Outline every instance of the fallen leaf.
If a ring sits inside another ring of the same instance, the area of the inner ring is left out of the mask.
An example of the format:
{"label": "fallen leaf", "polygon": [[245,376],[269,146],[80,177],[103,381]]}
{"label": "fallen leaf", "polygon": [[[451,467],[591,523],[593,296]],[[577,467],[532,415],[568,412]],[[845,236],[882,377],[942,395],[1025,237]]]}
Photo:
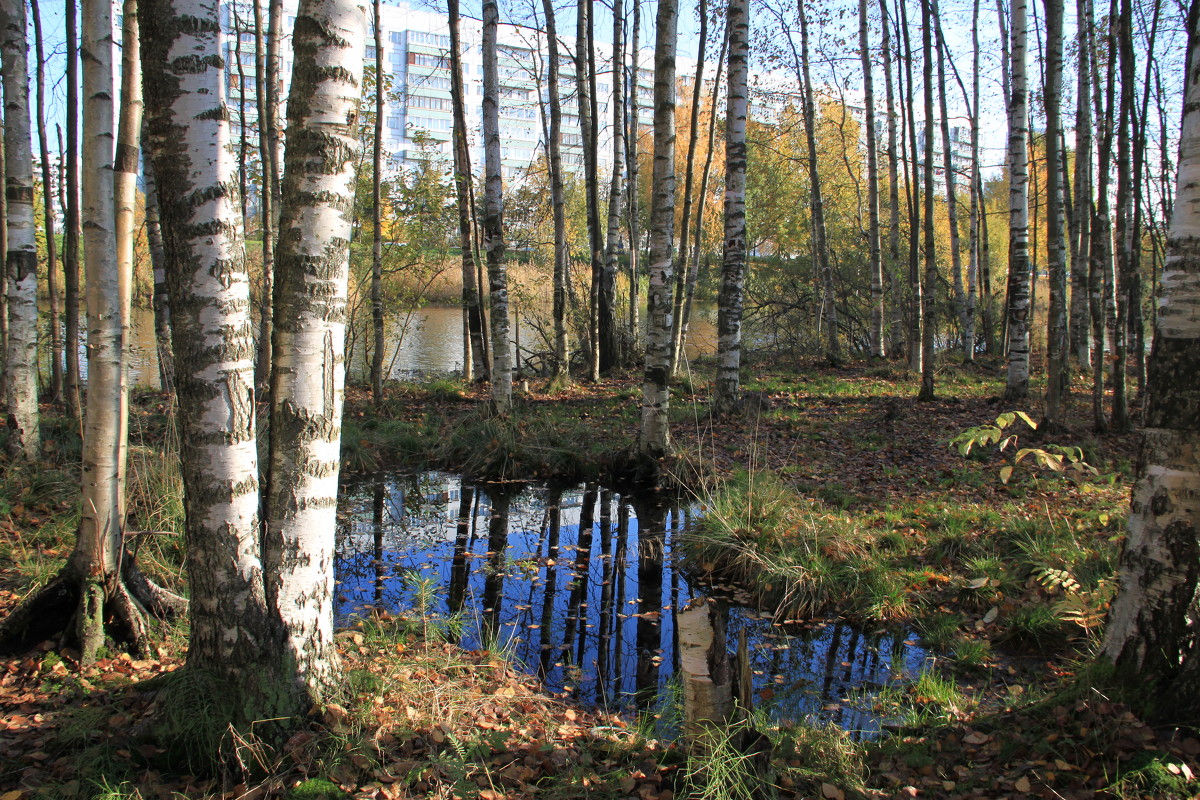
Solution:
{"label": "fallen leaf", "polygon": [[821,788],[822,796],[828,800],[845,800],[845,795],[843,791],[836,786],[828,783],[822,783]]}
{"label": "fallen leaf", "polygon": [[1014,787],[1018,792],[1027,793],[1031,791],[1031,784],[1028,778],[1023,776],[1014,781]]}

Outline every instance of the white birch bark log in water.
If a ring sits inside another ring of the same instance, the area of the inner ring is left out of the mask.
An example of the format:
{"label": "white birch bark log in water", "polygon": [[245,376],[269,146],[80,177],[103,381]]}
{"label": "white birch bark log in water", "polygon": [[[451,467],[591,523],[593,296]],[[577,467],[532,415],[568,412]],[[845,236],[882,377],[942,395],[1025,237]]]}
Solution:
{"label": "white birch bark log in water", "polygon": [[1183,124],[1179,147],[1177,188],[1161,285],[1155,339],[1149,363],[1148,395],[1139,474],[1132,498],[1125,546],[1120,565],[1120,589],[1110,611],[1102,653],[1128,681],[1150,685],[1156,698],[1169,698],[1154,711],[1161,719],[1192,719],[1200,705],[1200,654],[1197,650],[1197,590],[1200,586],[1200,394],[1194,377],[1200,370],[1200,2],[1193,2],[1188,17],[1189,40]]}
{"label": "white birch bark log in water", "polygon": [[669,448],[670,355],[672,323],[671,287],[673,272],[673,243],[675,200],[675,114],[676,92],[675,82],[678,15],[678,0],[659,0],[656,24],[654,96],[654,142],[650,221],[649,281],[647,295],[647,331],[639,451],[652,458],[665,455]]}
{"label": "white birch bark log in water", "polygon": [[6,0],[0,7],[0,48],[3,52],[4,138],[4,166],[6,205],[7,249],[5,254],[8,328],[4,366],[5,409],[9,452],[14,458],[34,461],[41,452],[38,409],[37,300],[37,251],[34,209],[25,5],[24,0]]}
{"label": "white birch bark log in water", "polygon": [[728,81],[726,119],[726,166],[724,224],[724,246],[722,280],[718,303],[718,363],[714,391],[714,410],[723,413],[736,407],[740,398],[740,382],[743,302],[747,256],[746,235],[746,171],[747,161],[746,128],[749,111],[748,84],[749,40],[749,0],[730,0],[727,12],[728,50]]}
{"label": "white birch bark log in water", "polygon": [[283,625],[289,674],[284,676],[300,710],[323,700],[334,686],[338,660],[333,635],[335,519],[345,370],[344,351],[352,215],[359,147],[357,136],[367,22],[366,5],[358,0],[301,0],[293,34],[294,59],[289,100],[276,279],[270,433],[270,460],[264,551],[267,600]]}
{"label": "white birch bark log in water", "polygon": [[499,83],[497,49],[499,13],[495,0],[483,3],[483,72],[484,86],[482,123],[485,155],[485,185],[483,237],[487,261],[491,308],[492,384],[491,399],[497,413],[505,414],[511,409],[513,364],[510,339],[506,259],[503,225],[503,186],[499,124]]}
{"label": "white birch bark log in water", "polygon": [[1009,130],[1008,152],[1009,160],[1009,215],[1010,221],[1008,303],[1006,310],[1008,359],[1005,396],[1006,402],[1022,401],[1028,396],[1029,382],[1030,265],[1028,243],[1029,228],[1028,183],[1028,97],[1026,75],[1027,0],[1012,0],[1011,23]]}

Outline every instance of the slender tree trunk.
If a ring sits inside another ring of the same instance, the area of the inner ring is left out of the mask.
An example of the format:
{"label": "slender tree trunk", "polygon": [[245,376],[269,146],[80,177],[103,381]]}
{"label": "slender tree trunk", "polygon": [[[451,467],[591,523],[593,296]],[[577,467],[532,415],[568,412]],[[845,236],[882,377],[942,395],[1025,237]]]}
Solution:
{"label": "slender tree trunk", "polygon": [[1116,132],[1117,154],[1116,216],[1114,230],[1116,250],[1117,281],[1115,294],[1116,310],[1111,426],[1118,432],[1128,431],[1131,427],[1126,384],[1130,333],[1130,304],[1134,275],[1132,230],[1133,224],[1131,158],[1132,160],[1131,119],[1134,112],[1134,73],[1132,39],[1132,8],[1130,0],[1120,0],[1116,24],[1116,57],[1119,62],[1120,86],[1121,90]]}
{"label": "slender tree trunk", "polygon": [[371,295],[373,342],[371,371],[372,393],[375,406],[380,407],[383,401],[384,361],[384,314],[382,281],[383,277],[382,190],[382,170],[383,164],[382,147],[386,86],[383,57],[383,38],[381,14],[381,0],[374,0],[373,7],[375,62],[375,112],[372,154],[372,268],[370,290]]}
{"label": "slender tree trunk", "polygon": [[963,363],[973,363],[976,348],[977,330],[978,287],[980,268],[980,226],[982,183],[980,163],[979,131],[980,113],[980,56],[979,33],[980,0],[972,0],[972,51],[973,55],[972,70],[971,127],[971,164],[969,226],[969,251],[966,308],[963,342]]}
{"label": "slender tree trunk", "polygon": [[693,200],[695,169],[695,158],[699,135],[699,117],[702,103],[703,73],[707,40],[708,12],[704,0],[698,2],[699,23],[698,50],[695,75],[693,76],[692,99],[684,180],[684,191],[680,233],[680,248],[676,274],[673,319],[671,365],[671,375],[677,374],[683,355],[684,339],[683,323],[684,319],[684,308],[687,296],[690,219]]}
{"label": "slender tree trunk", "polygon": [[1129,248],[1131,257],[1130,314],[1131,334],[1133,338],[1137,392],[1139,398],[1144,396],[1146,377],[1145,322],[1143,311],[1143,270],[1141,265],[1143,250],[1143,191],[1146,178],[1145,169],[1148,126],[1148,109],[1152,83],[1152,68],[1155,63],[1155,45],[1161,12],[1161,6],[1155,5],[1151,12],[1149,30],[1146,35],[1145,56],[1146,69],[1144,74],[1141,107],[1133,118],[1132,199],[1133,212]]}
{"label": "slender tree trunk", "polygon": [[301,0],[293,35],[295,56],[288,105],[287,147],[283,182],[275,307],[271,407],[271,458],[264,546],[267,599],[283,624],[289,674],[284,690],[300,710],[322,702],[336,685],[337,657],[333,635],[334,541],[341,419],[345,374],[343,360],[351,223],[358,149],[358,110],[360,105],[367,12],[360,0]]}
{"label": "slender tree trunk", "polygon": [[601,314],[601,297],[603,293],[604,269],[603,238],[599,213],[598,134],[599,121],[596,114],[591,7],[590,0],[578,0],[576,7],[576,73],[575,82],[581,131],[584,168],[584,185],[590,270],[589,299],[589,379],[596,382],[600,379],[606,359],[602,352],[605,346],[601,329],[605,324]]}
{"label": "slender tree trunk", "polygon": [[66,364],[64,387],[67,409],[72,419],[81,420],[80,376],[79,285],[80,212],[79,203],[79,66],[77,12],[74,2],[66,2],[66,38],[66,142],[65,153],[67,186],[64,207],[64,345]]}
{"label": "slender tree trunk", "polygon": [[801,44],[802,99],[804,110],[804,124],[807,147],[807,163],[810,185],[814,258],[822,289],[822,301],[821,314],[825,330],[824,355],[829,364],[839,364],[842,359],[838,335],[838,323],[833,275],[829,259],[821,181],[818,169],[818,158],[815,133],[816,113],[813,88],[810,76],[807,12],[803,0],[798,0],[797,7],[800,22]]}
{"label": "slender tree trunk", "polygon": [[[132,224],[129,203],[128,151],[122,147],[124,158],[113,164],[113,72],[112,8],[108,3],[83,3],[81,53],[84,64],[83,209],[87,224],[84,237],[88,320],[88,384],[83,443],[82,509],[77,546],[73,558],[83,562],[83,584],[76,623],[82,663],[92,663],[104,637],[105,605],[114,598],[113,581],[119,582],[125,522],[123,505],[127,415],[123,330],[129,316],[129,288],[132,260],[131,229],[121,234],[119,226]],[[126,34],[134,34],[130,54],[121,71],[136,73],[136,6],[126,2]],[[130,78],[124,78],[121,89],[131,91]],[[120,145],[127,145],[126,130],[121,130]],[[129,95],[129,104],[140,106],[140,90],[136,101]],[[116,183],[122,184],[122,197],[115,195]],[[132,163],[138,162],[136,145],[132,154]]]}
{"label": "slender tree trunk", "polygon": [[155,321],[155,336],[161,391],[166,394],[173,394],[175,390],[175,368],[171,340],[171,309],[166,274],[165,248],[162,236],[157,188],[153,176],[153,169],[149,153],[149,136],[144,125],[143,130],[143,146],[146,152],[144,175],[145,197],[145,225],[153,272],[153,309]]}
{"label": "slender tree trunk", "polygon": [[[281,207],[281,192],[280,177],[283,155],[283,140],[279,119],[279,92],[282,87],[282,60],[279,49],[284,36],[283,0],[267,0],[268,15],[265,42],[265,64],[259,69],[256,56],[256,75],[264,75],[265,91],[257,94],[257,106],[263,177],[263,269],[260,301],[255,384],[259,400],[269,400],[272,382],[274,336],[275,270],[280,245],[279,218]],[[256,15],[256,54],[264,53],[264,49],[258,42],[262,32],[261,17]],[[268,242],[270,246],[270,256],[268,260]]]}
{"label": "slender tree trunk", "polygon": [[[710,113],[707,137],[706,154],[699,188],[691,257],[686,287],[687,295],[682,310],[683,315],[681,341],[682,352],[686,353],[691,314],[694,306],[694,297],[702,254],[704,234],[704,222],[708,196],[708,188],[715,145],[716,113]],[[711,94],[714,111],[721,88],[722,70],[718,69]],[[723,36],[716,63],[720,64],[724,63],[728,44],[728,29]]]}
{"label": "slender tree trunk", "polygon": [[917,400],[930,401],[935,398],[933,345],[935,325],[935,290],[938,280],[935,251],[933,211],[934,197],[934,170],[933,127],[934,111],[933,88],[933,57],[932,29],[937,13],[933,5],[936,0],[922,0],[923,95],[925,124],[923,162],[923,245],[925,269],[922,290],[922,316],[924,324],[922,330],[921,345],[922,381]]}
{"label": "slender tree trunk", "polygon": [[[555,10],[553,0],[543,0],[549,67],[547,80],[549,115],[549,128],[546,146],[549,172],[554,233],[553,318],[554,346],[554,377],[559,383],[569,380],[570,359],[566,317],[567,307],[567,283],[570,278],[569,271],[561,149],[562,143],[562,114],[559,77],[560,61]],[[620,60],[614,58],[614,82],[622,81]],[[614,172],[614,190],[619,190],[619,186]]]}
{"label": "slender tree trunk", "polygon": [[249,143],[247,128],[246,103],[246,75],[242,57],[243,45],[241,37],[246,27],[239,13],[237,4],[231,4],[229,8],[233,32],[232,53],[235,60],[235,73],[237,82],[238,158],[238,175],[240,207],[244,230],[249,226],[248,209],[248,185],[247,162]]}
{"label": "slender tree trunk", "polygon": [[[1112,270],[1113,255],[1111,222],[1109,212],[1109,169],[1098,167],[1094,208],[1089,247],[1089,268],[1090,304],[1093,326],[1093,426],[1098,432],[1107,431],[1108,422],[1104,407],[1106,344],[1111,345],[1112,337],[1108,335],[1109,309],[1113,291]],[[1106,89],[1102,100],[1098,65],[1099,48],[1095,38],[1093,15],[1089,1],[1088,25],[1093,83],[1093,101],[1099,136],[1097,165],[1107,165],[1111,157],[1113,124],[1112,114],[1115,97],[1115,62],[1111,21],[1106,36],[1105,49],[1109,54],[1107,61]],[[1109,17],[1115,17],[1115,0],[1112,1]]]}
{"label": "slender tree trunk", "polygon": [[1075,222],[1073,237],[1074,244],[1071,271],[1070,318],[1069,324],[1071,357],[1077,364],[1086,368],[1090,366],[1091,324],[1089,297],[1090,224],[1092,213],[1092,143],[1091,88],[1089,79],[1091,54],[1087,31],[1090,23],[1087,0],[1076,0],[1078,69],[1076,97],[1074,198]]}
{"label": "slender tree trunk", "polygon": [[483,7],[483,66],[484,70],[483,131],[485,146],[485,196],[484,243],[487,259],[491,305],[492,378],[492,401],[497,413],[507,414],[512,402],[512,367],[503,222],[503,184],[501,170],[499,123],[499,82],[497,56],[497,37],[499,14],[496,0],[486,0]]}
{"label": "slender tree trunk", "polygon": [[893,356],[899,351],[903,337],[903,317],[898,273],[900,261],[900,202],[899,197],[900,181],[897,145],[897,118],[892,77],[891,26],[885,0],[879,0],[880,7],[887,121],[888,197],[889,214],[888,241],[888,255],[886,267],[890,304],[889,344],[886,354]]}
{"label": "slender tree trunk", "polygon": [[964,337],[964,350],[970,349],[966,343],[965,336],[968,328],[967,313],[968,304],[963,284],[960,233],[958,216],[957,176],[954,161],[954,152],[951,139],[946,84],[946,64],[952,57],[940,23],[940,12],[935,0],[931,0],[937,37],[938,57],[937,61],[940,125],[943,148],[943,160],[946,182],[946,197],[948,217],[952,277],[955,307],[959,319],[960,329]]}
{"label": "slender tree trunk", "polygon": [[1193,719],[1200,704],[1200,674],[1196,646],[1196,597],[1200,576],[1200,549],[1196,498],[1200,495],[1200,419],[1195,398],[1195,376],[1200,370],[1200,296],[1196,276],[1200,271],[1200,110],[1200,3],[1193,2],[1188,17],[1189,43],[1176,201],[1174,207],[1154,345],[1149,364],[1149,390],[1138,480],[1134,489],[1126,544],[1121,558],[1120,589],[1109,614],[1103,653],[1129,681],[1152,689],[1156,698],[1168,698],[1156,710],[1159,719]]}
{"label": "slender tree trunk", "polygon": [[731,0],[727,10],[728,54],[728,83],[726,117],[726,167],[724,225],[724,251],[721,288],[718,309],[718,365],[715,383],[714,409],[720,413],[735,409],[740,397],[741,329],[747,254],[745,201],[747,156],[746,129],[749,110],[748,71],[750,37],[749,0]]}
{"label": "slender tree trunk", "polygon": [[640,273],[640,243],[641,239],[639,211],[639,145],[640,123],[639,111],[640,61],[639,39],[640,35],[640,11],[642,0],[629,0],[633,8],[629,53],[631,65],[629,87],[629,125],[626,148],[629,180],[627,186],[627,222],[629,238],[629,323],[631,351],[627,360],[632,363],[640,351],[641,337],[641,325],[639,317]]}
{"label": "slender tree trunk", "polygon": [[[229,148],[229,115],[222,71],[212,66],[221,59],[218,8],[192,0],[142,0],[142,62],[148,110],[147,128],[163,228],[171,301],[186,517],[185,540],[191,601],[188,668],[218,677],[223,689],[234,694],[234,708],[241,724],[277,716],[281,709],[263,700],[276,682],[282,640],[265,600],[260,545],[257,445],[255,431],[254,370],[249,280],[234,189],[236,164]],[[190,53],[190,59],[175,59],[176,52]]]}
{"label": "slender tree trunk", "polygon": [[1007,325],[1008,363],[1005,398],[1009,403],[1023,400],[1028,396],[1029,366],[1030,275],[1028,244],[1029,215],[1028,204],[1028,96],[1026,85],[1026,20],[1028,0],[1012,0],[1011,51],[1011,100],[1009,106],[1009,156],[1010,202],[1009,206],[1010,224],[1008,302],[1006,309]]}
{"label": "slender tree trunk", "polygon": [[51,174],[48,134],[45,118],[45,59],[42,30],[38,0],[31,0],[30,6],[35,35],[37,103],[36,107],[37,127],[41,164],[44,210],[44,224],[47,252],[47,285],[51,350],[51,401],[57,404],[63,400],[63,343],[60,324],[60,296],[58,288],[58,268],[56,247],[53,180]]}
{"label": "slender tree trunk", "polygon": [[883,359],[886,355],[884,339],[884,275],[881,253],[879,217],[879,181],[877,161],[878,146],[875,119],[875,104],[872,71],[872,60],[868,30],[869,25],[867,0],[859,0],[859,46],[863,71],[863,82],[865,114],[868,193],[868,212],[869,224],[868,233],[870,288],[871,292],[870,333],[870,356],[875,359]]}
{"label": "slender tree trunk", "polygon": [[451,86],[454,174],[463,290],[462,299],[467,335],[464,339],[464,347],[470,351],[464,354],[465,380],[487,380],[490,374],[490,354],[484,329],[483,308],[479,292],[474,242],[470,155],[468,146],[462,75],[462,51],[459,4],[458,0],[448,0],[448,20],[450,39]]}
{"label": "slender tree trunk", "polygon": [[1063,26],[1063,0],[1045,0],[1046,38],[1046,82],[1044,96],[1046,116],[1047,195],[1047,227],[1049,287],[1047,338],[1047,389],[1045,415],[1048,423],[1053,426],[1062,425],[1069,382],[1068,368],[1069,344],[1067,325],[1067,250],[1063,215],[1064,193],[1062,177],[1065,159],[1060,151]]}
{"label": "slender tree trunk", "polygon": [[672,255],[675,201],[675,130],[674,119],[676,99],[675,79],[678,14],[678,0],[659,0],[656,27],[654,97],[654,150],[651,217],[650,274],[647,315],[648,322],[639,449],[645,455],[655,457],[665,455],[670,445],[669,422],[670,379],[670,336],[672,328],[671,290],[673,261]]}
{"label": "slender tree trunk", "polygon": [[41,448],[38,408],[37,297],[37,252],[34,207],[27,58],[26,12],[24,0],[4,0],[0,16],[3,58],[4,120],[4,147],[7,238],[6,265],[9,326],[5,362],[5,405],[10,455],[15,459],[36,460]]}
{"label": "slender tree trunk", "polygon": [[924,375],[922,340],[925,322],[920,267],[920,230],[922,206],[918,192],[921,185],[921,159],[918,153],[918,142],[915,111],[916,103],[913,69],[914,60],[905,2],[898,3],[900,13],[900,29],[903,33],[903,40],[907,96],[902,106],[907,110],[909,140],[908,144],[911,171],[907,176],[909,215],[909,268],[908,273],[909,295],[908,299],[909,317],[908,343],[909,355],[909,371]]}
{"label": "slender tree trunk", "polygon": [[625,161],[624,113],[625,109],[622,72],[624,45],[623,41],[624,11],[622,0],[613,0],[612,101],[613,121],[611,129],[613,151],[612,176],[610,183],[605,256],[600,302],[602,327],[601,367],[603,372],[609,372],[619,361],[619,352],[616,311],[616,281],[618,266],[623,174]]}

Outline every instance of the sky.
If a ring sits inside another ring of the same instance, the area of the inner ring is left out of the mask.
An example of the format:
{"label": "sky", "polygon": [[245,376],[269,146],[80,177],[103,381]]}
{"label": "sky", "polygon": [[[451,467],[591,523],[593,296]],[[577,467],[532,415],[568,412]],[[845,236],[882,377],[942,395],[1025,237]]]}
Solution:
{"label": "sky", "polygon": [[[808,7],[813,51],[813,82],[845,89],[849,97],[861,92],[861,67],[857,50],[858,34],[857,3],[852,0],[823,0]],[[1165,114],[1171,142],[1166,143],[1173,162],[1176,156],[1183,83],[1182,62],[1186,41],[1184,26],[1185,10],[1180,0],[1144,0],[1135,21],[1139,70],[1144,66],[1146,14],[1152,3],[1159,3],[1161,18],[1156,51],[1167,101],[1162,107],[1152,102],[1149,114],[1150,128],[1158,130],[1158,114]],[[1003,165],[1008,122],[1000,82],[1000,45],[996,2],[983,1],[980,23],[982,113],[980,117],[981,162],[987,175],[995,175]],[[49,62],[47,112],[50,126],[63,121],[65,101],[64,70],[64,0],[45,0],[40,4]],[[771,46],[784,41],[779,19],[794,19],[795,7],[792,0],[752,0],[752,71],[762,75],[778,67],[766,62]],[[970,31],[972,6],[968,0],[941,0],[941,25],[965,87],[970,93],[972,66]],[[1065,16],[1064,125],[1073,126],[1075,102],[1074,53],[1075,22],[1074,3],[1068,3]],[[685,0],[680,10],[678,52],[681,57],[694,61],[698,48],[698,6]],[[542,0],[501,0],[501,19],[507,22],[532,24],[541,17]],[[1041,82],[1040,63],[1033,55],[1040,49],[1031,24],[1042,17],[1042,4],[1035,0],[1030,4],[1031,22],[1029,72],[1030,87],[1036,93]],[[595,0],[597,41],[611,42],[611,0]],[[648,48],[653,46],[656,4],[642,0],[641,43]],[[562,37],[573,40],[575,3],[559,3],[556,12]],[[963,97],[949,72],[949,113],[952,118],[965,114]],[[870,38],[873,47],[878,48],[881,35],[878,2],[872,2]],[[445,0],[410,0],[410,5],[423,9],[445,11]],[[914,49],[920,49],[919,12],[909,9]],[[878,103],[883,103],[883,70],[877,58],[874,73]],[[480,16],[479,0],[467,0],[462,6],[463,15]],[[721,25],[719,5],[711,12],[710,33]],[[1040,128],[1040,107],[1035,96],[1035,129]],[[1152,158],[1157,159],[1157,134],[1151,137]],[[919,96],[920,67],[914,64]],[[708,59],[715,57],[715,42],[709,51]],[[785,80],[794,77],[791,70],[784,70]],[[33,39],[32,20],[28,39]]]}

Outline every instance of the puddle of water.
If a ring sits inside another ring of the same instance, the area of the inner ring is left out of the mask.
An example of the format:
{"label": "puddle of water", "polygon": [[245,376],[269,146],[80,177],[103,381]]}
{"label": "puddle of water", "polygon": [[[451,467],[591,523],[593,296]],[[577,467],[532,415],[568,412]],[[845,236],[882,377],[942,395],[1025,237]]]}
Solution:
{"label": "puddle of water", "polygon": [[[339,622],[375,609],[402,611],[423,605],[437,615],[460,614],[464,623],[462,645],[473,650],[489,639],[499,642],[551,689],[571,692],[579,701],[611,709],[660,708],[678,664],[674,610],[686,604],[695,590],[673,566],[672,541],[689,519],[688,509],[662,510],[592,486],[561,489],[525,485],[476,487],[444,472],[414,476],[384,474],[346,488],[341,501],[337,566]],[[770,615],[732,605],[728,625],[730,642],[745,628],[750,648],[756,697],[780,720],[827,720],[867,737],[877,733],[884,721],[869,710],[871,696],[881,686],[919,673],[927,657],[912,637],[868,635],[839,623],[785,629],[771,623]]]}

